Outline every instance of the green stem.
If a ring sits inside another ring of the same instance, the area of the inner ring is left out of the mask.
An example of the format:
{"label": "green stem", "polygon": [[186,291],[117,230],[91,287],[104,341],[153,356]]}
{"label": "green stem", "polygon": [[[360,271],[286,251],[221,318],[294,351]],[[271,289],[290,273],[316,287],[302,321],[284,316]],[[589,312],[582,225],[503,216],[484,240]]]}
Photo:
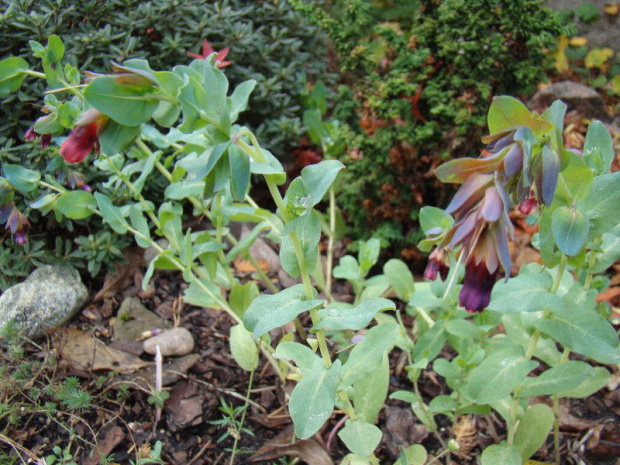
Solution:
{"label": "green stem", "polygon": [[46,75],[43,73],[31,70],[25,70],[21,72],[25,73],[24,74],[28,75],[42,79],[46,79]]}
{"label": "green stem", "polygon": [[560,424],[559,405],[559,395],[555,393],[552,397],[553,408],[554,414],[554,439],[555,461],[555,465],[560,465],[561,461],[560,446],[560,435],[559,428]]}
{"label": "green stem", "polygon": [[[516,424],[519,401],[516,397],[513,401],[510,412],[510,418],[511,420],[508,426],[507,441],[509,445],[513,445],[514,441],[514,436],[516,429]],[[564,253],[561,258],[556,277],[550,290],[550,293],[555,294],[559,289],[566,267],[568,258]],[[529,345],[525,355],[526,360],[530,360],[533,356],[541,336],[541,331],[537,328],[533,334]],[[548,318],[551,312],[547,309],[543,311],[542,319]],[[554,441],[559,441],[559,433],[554,432]],[[559,422],[559,409],[554,413]],[[522,390],[518,387],[515,391],[515,395],[519,393]],[[559,453],[557,449],[555,453]]]}
{"label": "green stem", "polygon": [[[586,291],[590,289],[592,283],[593,277],[593,270],[595,265],[596,259],[596,254],[594,249],[591,249],[590,252],[590,258],[589,258],[587,274],[584,284],[584,288]],[[601,243],[603,238],[599,237],[594,241],[597,248]]]}
{"label": "green stem", "polygon": [[455,283],[457,274],[458,274],[458,269],[461,262],[463,258],[463,253],[461,250],[461,252],[454,267],[454,270],[451,275],[447,286],[443,296],[442,299],[444,300],[446,299]]}
{"label": "green stem", "polygon": [[245,407],[243,411],[242,415],[235,438],[229,463],[231,465],[233,465],[237,449],[237,446],[242,433],[243,426],[248,408],[252,385],[253,384],[254,370],[251,370],[250,374],[245,402]]}
{"label": "green stem", "polygon": [[63,194],[67,192],[67,190],[58,187],[43,181],[38,181],[39,186],[41,186],[61,194]]}
{"label": "green stem", "polygon": [[329,229],[326,264],[326,282],[324,292],[330,301],[334,300],[331,292],[333,276],[332,275],[334,252],[335,231],[336,225],[336,215],[335,192],[333,186],[330,186],[329,191]]}

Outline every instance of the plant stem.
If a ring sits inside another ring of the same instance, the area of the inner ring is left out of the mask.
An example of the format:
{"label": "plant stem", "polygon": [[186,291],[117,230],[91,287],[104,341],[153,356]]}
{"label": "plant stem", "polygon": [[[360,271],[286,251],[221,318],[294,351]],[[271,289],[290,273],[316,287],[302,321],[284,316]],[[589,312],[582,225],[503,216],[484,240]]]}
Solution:
{"label": "plant stem", "polygon": [[[515,432],[519,401],[516,397],[513,401],[510,412],[510,418],[511,420],[508,426],[507,441],[509,445],[513,445]],[[568,257],[563,253],[559,264],[557,273],[550,291],[553,294],[557,293],[559,288],[566,268]],[[525,359],[530,360],[533,356],[541,336],[541,331],[537,328],[533,334],[529,345],[525,355]],[[554,443],[559,441],[559,422],[558,427],[554,429]],[[543,311],[542,319],[548,318],[551,310],[547,309]],[[554,414],[558,423],[559,421],[559,406],[556,411],[554,403]],[[515,395],[521,390],[519,387],[515,391]],[[556,454],[559,454],[559,450],[556,448]]]}
{"label": "plant stem", "polygon": [[326,263],[326,282],[324,292],[330,301],[334,300],[331,292],[333,276],[332,275],[334,248],[336,221],[336,215],[335,192],[333,186],[330,186],[329,191],[329,228]]}
{"label": "plant stem", "polygon": [[461,252],[454,267],[454,270],[451,275],[447,286],[443,296],[442,299],[445,300],[449,294],[452,288],[455,283],[456,277],[458,273],[458,269],[463,257],[463,253],[461,250]]}
{"label": "plant stem", "polygon": [[249,402],[255,369],[250,372],[250,374],[246,398],[245,408],[244,408],[241,419],[238,425],[238,430],[233,444],[231,457],[230,458],[229,464],[232,465],[234,464],[234,460],[237,450],[237,446],[242,433],[243,425],[246,415],[247,410],[249,406]]}

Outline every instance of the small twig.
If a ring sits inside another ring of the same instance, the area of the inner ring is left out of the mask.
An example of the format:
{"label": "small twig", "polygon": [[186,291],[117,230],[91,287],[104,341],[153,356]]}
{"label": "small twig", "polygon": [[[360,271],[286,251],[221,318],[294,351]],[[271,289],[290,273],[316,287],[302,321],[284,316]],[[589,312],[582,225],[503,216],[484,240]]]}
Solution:
{"label": "small twig", "polygon": [[338,422],[331,431],[328,436],[328,438],[326,444],[326,448],[328,452],[330,451],[331,447],[331,443],[335,436],[337,432],[344,424],[349,417],[347,416],[349,415],[344,415]]}
{"label": "small twig", "polygon": [[212,443],[210,439],[187,464],[187,465],[191,465],[200,458],[209,447],[211,444]]}
{"label": "small twig", "polygon": [[[211,389],[221,392],[230,396],[244,401],[246,400],[246,396],[237,393],[237,392],[222,388],[220,388],[208,382],[189,377],[189,376],[180,372],[172,372],[191,382],[193,382],[207,386]],[[249,399],[248,403],[266,415],[268,413],[266,409],[256,402]]]}

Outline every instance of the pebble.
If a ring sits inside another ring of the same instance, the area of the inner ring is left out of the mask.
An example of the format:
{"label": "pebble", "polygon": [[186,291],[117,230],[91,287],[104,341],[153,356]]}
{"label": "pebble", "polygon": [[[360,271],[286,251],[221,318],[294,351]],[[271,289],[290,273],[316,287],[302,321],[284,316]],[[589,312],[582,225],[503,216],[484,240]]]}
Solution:
{"label": "pebble", "polygon": [[194,349],[194,339],[191,333],[186,329],[182,327],[176,327],[144,341],[144,351],[154,356],[156,352],[156,346],[159,345],[162,356],[180,356],[188,354]]}

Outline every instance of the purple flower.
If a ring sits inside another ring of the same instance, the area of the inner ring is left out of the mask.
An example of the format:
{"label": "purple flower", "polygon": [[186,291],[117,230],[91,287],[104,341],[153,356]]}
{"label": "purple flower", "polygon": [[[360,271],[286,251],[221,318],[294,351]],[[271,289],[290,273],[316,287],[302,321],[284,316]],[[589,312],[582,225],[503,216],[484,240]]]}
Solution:
{"label": "purple flower", "polygon": [[424,272],[424,278],[430,280],[436,280],[438,273],[441,279],[445,281],[448,275],[449,269],[448,265],[446,261],[445,253],[443,249],[435,249],[431,254],[426,268]]}
{"label": "purple flower", "polygon": [[30,225],[28,219],[16,208],[12,202],[10,202],[0,207],[0,223],[5,223],[5,228],[10,230],[13,236],[15,243],[19,245],[24,245],[27,241],[27,236],[25,230],[25,226]]}
{"label": "purple flower", "polygon": [[108,118],[95,109],[90,109],[83,113],[71,133],[64,141],[59,152],[66,162],[74,164],[83,161],[93,150],[98,154],[99,148],[99,136],[106,126]]}
{"label": "purple flower", "polygon": [[498,269],[491,273],[488,269],[487,265],[482,261],[478,263],[471,261],[466,267],[464,284],[459,294],[459,304],[465,308],[467,312],[474,313],[482,312],[488,305],[490,301],[491,292],[499,274]]}
{"label": "purple flower", "polygon": [[40,134],[37,132],[35,132],[34,125],[29,127],[24,136],[25,136],[26,140],[31,141],[35,141],[38,137],[42,137],[40,142],[41,148],[46,148],[49,144],[51,140],[52,136],[51,134]]}
{"label": "purple flower", "polygon": [[86,182],[85,176],[81,173],[75,171],[71,171],[68,176],[68,180],[69,186],[73,189],[77,188],[85,191],[91,193],[94,191]]}

